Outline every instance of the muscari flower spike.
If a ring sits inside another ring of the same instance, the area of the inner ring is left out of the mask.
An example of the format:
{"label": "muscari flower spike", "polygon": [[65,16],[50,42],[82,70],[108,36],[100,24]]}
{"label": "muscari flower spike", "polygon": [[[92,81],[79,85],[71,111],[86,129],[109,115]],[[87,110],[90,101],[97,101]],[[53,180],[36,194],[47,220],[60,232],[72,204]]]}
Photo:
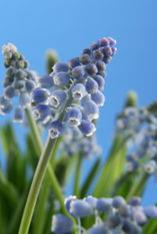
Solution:
{"label": "muscari flower spike", "polygon": [[[48,127],[51,138],[55,138],[64,133],[64,128],[71,127],[77,128],[84,136],[91,137],[96,130],[95,121],[99,116],[99,107],[103,106],[105,98],[103,92],[105,82],[106,68],[106,64],[110,62],[116,51],[115,45],[116,41],[111,38],[102,38],[95,43],[89,48],[83,50],[82,54],[78,57],[71,59],[68,63],[58,62],[53,67],[53,72],[47,76],[39,80],[39,87],[35,88],[32,95],[33,108],[35,115],[38,113],[38,122]],[[58,121],[62,122],[63,129],[59,128],[57,130],[57,134],[52,134],[54,131],[53,122]],[[40,113],[38,104],[49,106],[49,116],[47,116],[47,110],[45,107],[46,114]]]}
{"label": "muscari flower spike", "polygon": [[30,96],[32,92],[38,84],[38,77],[35,72],[28,70],[28,64],[24,57],[23,56],[17,49],[13,44],[9,43],[5,45],[4,45],[2,49],[4,58],[4,64],[6,68],[6,72],[4,82],[4,90],[3,94],[0,98],[0,113],[4,115],[10,113],[12,110],[14,113],[14,120],[17,122],[23,122],[24,116],[23,111],[25,107],[31,104],[31,100]]}
{"label": "muscari flower spike", "polygon": [[[127,203],[123,197],[119,196],[112,198],[97,198],[90,196],[80,199],[74,196],[70,196],[65,199],[65,206],[70,215],[72,215],[77,221],[78,219],[78,224],[77,228],[79,233],[83,233],[90,234],[105,234],[117,233],[122,234],[120,233],[137,234],[142,234],[142,228],[149,220],[153,218],[157,218],[157,208],[155,205],[143,207],[141,203],[141,199],[137,197],[134,197]],[[86,230],[85,228],[81,226],[81,218],[88,218],[95,216],[95,223],[90,227]],[[53,221],[52,225],[52,229],[55,233],[59,233],[55,229],[56,225]],[[66,227],[71,220],[68,217],[64,224],[62,225]],[[74,225],[73,228],[68,230],[70,234],[74,229]],[[66,228],[64,232],[59,232],[65,234],[67,229]],[[60,226],[60,231],[63,228]],[[54,220],[56,216],[52,219]],[[68,226],[71,228],[71,225]]]}
{"label": "muscari flower spike", "polygon": [[[60,149],[66,155],[70,157],[75,155],[77,154],[81,157],[88,159],[90,159],[94,157],[95,156],[99,156],[102,152],[102,151],[101,147],[97,143],[95,134],[90,137],[82,137],[82,134],[77,127],[69,127],[64,130],[63,138],[64,140],[61,142]],[[69,146],[70,144],[70,148]]]}
{"label": "muscari flower spike", "polygon": [[133,171],[138,169],[142,169],[144,171],[149,174],[153,174],[157,177],[157,117],[156,113],[150,113],[148,109],[147,108],[127,107],[122,114],[118,117],[117,122],[117,128],[118,134],[119,134],[127,140],[128,153],[127,158],[127,164],[126,169],[129,171]]}

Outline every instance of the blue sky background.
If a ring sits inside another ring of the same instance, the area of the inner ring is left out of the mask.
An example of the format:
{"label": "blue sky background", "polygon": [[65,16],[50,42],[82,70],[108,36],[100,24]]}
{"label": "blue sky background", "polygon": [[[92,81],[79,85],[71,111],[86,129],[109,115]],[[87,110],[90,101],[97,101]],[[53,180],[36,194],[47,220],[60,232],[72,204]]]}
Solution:
{"label": "blue sky background", "polygon": [[[106,103],[101,113],[101,117],[98,124],[98,129],[97,133],[99,142],[104,148],[104,156],[107,152],[113,135],[114,117],[121,109],[126,95],[129,90],[135,90],[139,96],[139,103],[144,106],[156,99],[157,75],[157,63],[156,59],[157,47],[157,13],[157,0],[42,0],[16,0],[12,1],[0,0],[0,46],[7,42],[11,42],[15,43],[29,61],[32,69],[38,70],[40,74],[44,74],[45,70],[44,61],[45,50],[49,48],[55,48],[58,52],[61,60],[66,61],[80,53],[82,49],[88,46],[94,41],[104,36],[113,36],[117,41],[118,52],[113,61],[108,67],[108,73],[105,92],[106,98]],[[145,196],[145,203],[157,202],[157,188],[152,179],[149,183],[148,189]],[[4,70],[2,64],[2,58],[0,54],[0,78],[3,79]]]}

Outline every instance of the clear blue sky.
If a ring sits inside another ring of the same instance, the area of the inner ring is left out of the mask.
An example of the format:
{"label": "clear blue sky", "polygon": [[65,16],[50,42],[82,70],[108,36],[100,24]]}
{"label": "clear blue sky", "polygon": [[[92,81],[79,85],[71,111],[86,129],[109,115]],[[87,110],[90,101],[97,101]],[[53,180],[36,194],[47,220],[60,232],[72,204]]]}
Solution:
{"label": "clear blue sky", "polygon": [[[0,7],[1,11],[0,18],[0,46],[7,42],[14,42],[30,62],[32,68],[37,70],[43,75],[45,71],[44,62],[44,53],[47,48],[55,48],[58,52],[61,60],[65,61],[79,54],[81,50],[92,42],[104,36],[112,36],[117,40],[118,52],[113,61],[109,66],[105,92],[106,98],[106,104],[102,111],[97,133],[100,144],[102,145],[106,155],[113,133],[113,127],[115,114],[121,109],[126,93],[130,90],[136,90],[139,96],[139,104],[144,105],[156,99],[157,75],[157,63],[156,59],[157,45],[157,13],[157,0],[42,0],[16,0],[12,1],[0,0]],[[151,181],[148,190],[145,196],[145,202],[149,203],[153,201],[157,201],[157,193],[154,192],[157,188]],[[2,60],[0,55],[0,76],[2,81],[4,72],[2,65]]]}

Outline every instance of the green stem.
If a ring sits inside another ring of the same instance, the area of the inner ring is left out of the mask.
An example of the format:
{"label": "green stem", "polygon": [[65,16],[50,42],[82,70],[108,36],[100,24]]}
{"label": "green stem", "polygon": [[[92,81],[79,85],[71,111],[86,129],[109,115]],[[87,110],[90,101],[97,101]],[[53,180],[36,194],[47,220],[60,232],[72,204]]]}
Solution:
{"label": "green stem", "polygon": [[77,155],[76,166],[74,178],[74,189],[73,194],[77,196],[78,198],[80,194],[80,177],[81,167],[82,161],[82,157],[81,155]]}
{"label": "green stem", "polygon": [[37,234],[42,234],[43,232],[45,221],[47,218],[47,214],[46,214],[47,212],[46,207],[49,194],[50,189],[49,188],[49,181],[47,180],[44,181],[44,185],[41,189],[39,197],[37,204],[37,205],[34,216],[35,216],[34,220],[33,221],[32,233],[34,234],[39,233]]}
{"label": "green stem", "polygon": [[135,184],[134,184],[126,197],[127,201],[128,200],[135,196],[140,196],[144,189],[145,184],[148,178],[148,175],[146,173],[142,173]]}
{"label": "green stem", "polygon": [[[49,161],[53,162],[55,153],[56,153],[58,145],[60,141],[60,139],[57,139],[56,143],[53,147],[53,150],[50,150],[49,154],[50,154],[49,158],[51,159],[46,163],[48,163],[47,168],[45,179],[50,181],[53,191],[56,197],[60,203],[62,213],[63,213],[73,220],[74,224],[75,222],[75,221],[68,213],[65,208],[64,203],[64,196],[61,189],[57,179],[55,175],[54,171],[49,162]],[[28,108],[26,108],[25,112],[28,123],[33,137],[33,141],[36,149],[37,147],[38,149],[38,155],[40,155],[42,151],[43,147],[40,137],[40,135],[38,127],[33,117],[30,109]]]}
{"label": "green stem", "polygon": [[25,113],[29,127],[31,131],[32,137],[34,144],[35,148],[37,151],[38,155],[40,155],[42,151],[43,147],[43,146],[40,136],[39,130],[37,125],[34,119],[30,109],[28,108],[26,108],[25,111]]}
{"label": "green stem", "polygon": [[[50,155],[56,142],[56,139],[55,141],[50,138],[49,138],[42,154],[40,158],[34,175],[30,190],[28,195],[21,222],[18,234],[27,234],[29,229],[30,224],[32,219],[33,214],[36,203],[39,193],[43,179],[45,174],[49,159],[49,155]],[[54,185],[55,187],[55,184]]]}
{"label": "green stem", "polygon": [[[64,206],[64,197],[60,188],[60,186],[55,175],[51,166],[51,165],[54,160],[54,154],[56,153],[58,145],[59,145],[60,139],[61,138],[59,138],[54,146],[53,151],[50,153],[53,155],[50,155],[50,161],[48,164],[46,175],[46,177],[45,179],[50,181],[51,185],[53,189],[54,194],[55,194],[59,201],[61,206],[61,211],[65,214],[67,215],[67,213]],[[26,108],[25,111],[26,117],[31,131],[35,148],[36,150],[36,147],[38,151],[38,155],[40,155],[42,151],[43,147],[43,145],[40,138],[40,135],[38,127],[33,117],[30,109],[28,108]]]}

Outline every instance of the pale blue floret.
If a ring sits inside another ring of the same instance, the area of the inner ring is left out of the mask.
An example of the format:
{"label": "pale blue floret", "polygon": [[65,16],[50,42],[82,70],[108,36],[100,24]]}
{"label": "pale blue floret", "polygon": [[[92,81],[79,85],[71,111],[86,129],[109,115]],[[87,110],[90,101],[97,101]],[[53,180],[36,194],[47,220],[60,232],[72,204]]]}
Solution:
{"label": "pale blue floret", "polygon": [[69,68],[68,64],[67,63],[60,62],[56,63],[53,67],[53,71],[56,72],[68,72]]}
{"label": "pale blue floret", "polygon": [[49,76],[46,76],[42,77],[39,81],[40,87],[48,89],[51,89],[54,85],[53,78],[52,77],[48,75]]}
{"label": "pale blue floret", "polygon": [[69,61],[69,65],[71,69],[72,68],[76,67],[80,65],[80,61],[79,57],[76,57],[72,59]]}
{"label": "pale blue floret", "polygon": [[141,206],[141,198],[139,197],[134,197],[130,199],[129,204],[132,206]]}
{"label": "pale blue floret", "polygon": [[10,100],[5,98],[6,97],[2,96],[0,98],[0,114],[4,115],[10,113],[12,111],[13,107],[13,106]]}
{"label": "pale blue floret", "polygon": [[87,76],[87,80],[85,85],[87,92],[91,94],[97,92],[98,90],[98,84],[93,78],[89,76],[88,78]]}
{"label": "pale blue floret", "polygon": [[67,72],[58,72],[56,73],[55,73],[52,75],[53,81],[56,86],[64,86],[68,84],[69,84],[70,78],[70,77]]}
{"label": "pale blue floret", "polygon": [[47,90],[42,88],[37,88],[33,91],[32,96],[32,101],[36,103],[37,104],[45,102],[48,98],[49,94]]}
{"label": "pale blue floret", "polygon": [[97,200],[96,209],[100,212],[110,212],[112,208],[112,199],[106,198],[100,198]]}
{"label": "pale blue floret", "polygon": [[12,99],[15,95],[16,97],[16,93],[17,95],[15,88],[13,86],[9,86],[5,88],[7,89],[4,90],[4,96],[7,98]]}
{"label": "pale blue floret", "polygon": [[157,206],[152,206],[154,205],[146,207],[145,206],[144,211],[145,215],[149,218],[157,218]]}
{"label": "pale blue floret", "polygon": [[91,98],[99,107],[104,105],[105,99],[105,98],[102,92],[98,91],[96,92],[92,94],[91,93]]}
{"label": "pale blue floret", "polygon": [[85,72],[84,67],[82,66],[78,66],[72,69],[72,77],[76,79],[78,81],[83,81],[84,80]]}
{"label": "pale blue floret", "polygon": [[87,64],[85,67],[85,72],[86,70],[87,74],[92,76],[96,75],[98,71],[97,66],[93,63],[89,63],[91,64]]}
{"label": "pale blue floret", "polygon": [[85,53],[81,55],[79,59],[80,59],[80,61],[83,65],[87,64],[91,62],[91,56],[90,58],[89,54]]}
{"label": "pale blue floret", "polygon": [[73,227],[73,222],[70,220],[71,219],[61,214],[57,214],[53,216],[52,222],[52,226],[51,231],[55,232],[57,234],[67,234],[72,233]]}
{"label": "pale blue floret", "polygon": [[49,98],[49,102],[50,106],[54,108],[58,108],[64,105],[68,97],[66,91],[59,89],[61,90],[57,89],[53,91],[52,91],[50,96]]}
{"label": "pale blue floret", "polygon": [[83,134],[84,135],[88,137],[93,135],[96,130],[96,129],[95,125],[91,122],[87,120],[82,120],[81,125],[79,127],[80,130]]}
{"label": "pale blue floret", "polygon": [[93,210],[91,206],[87,202],[82,200],[77,199],[72,201],[71,200],[70,207],[70,212],[74,217],[79,218],[85,217],[89,216],[93,214]]}
{"label": "pale blue floret", "polygon": [[100,91],[102,91],[103,90],[105,85],[105,81],[104,77],[101,76],[101,75],[98,75],[94,76],[94,79],[97,83]]}
{"label": "pale blue floret", "polygon": [[57,120],[57,121],[52,122],[49,127],[49,135],[51,139],[54,139],[59,137],[63,132],[63,125],[61,121]]}
{"label": "pale blue floret", "polygon": [[118,208],[124,205],[125,203],[126,205],[125,199],[123,197],[119,196],[118,196],[114,198],[112,202],[113,207]]}
{"label": "pale blue floret", "polygon": [[111,233],[109,229],[107,227],[106,228],[104,224],[100,224],[98,225],[97,225],[91,228],[87,231],[87,234],[110,234]]}
{"label": "pale blue floret", "polygon": [[83,199],[88,203],[89,203],[90,206],[94,209],[96,209],[97,203],[97,201],[98,199],[92,196],[89,196]]}
{"label": "pale blue floret", "polygon": [[66,197],[64,202],[66,210],[70,213],[70,205],[72,201],[77,199],[77,197],[75,196],[71,196],[73,195],[67,197],[67,199]]}
{"label": "pale blue floret", "polygon": [[97,119],[98,119],[99,115],[99,109],[95,102],[94,102],[91,100],[87,98],[83,98],[81,102],[81,106],[83,107],[83,111],[84,117],[85,115],[87,119],[91,121]]}
{"label": "pale blue floret", "polygon": [[82,118],[82,113],[79,107],[69,107],[67,110],[65,120],[66,118],[66,120],[70,125],[75,126],[79,126],[81,124]]}
{"label": "pale blue floret", "polygon": [[25,88],[26,92],[31,93],[33,93],[31,92],[35,89],[36,85],[34,81],[32,80],[27,80],[25,83]]}
{"label": "pale blue floret", "polygon": [[22,123],[24,118],[24,116],[23,109],[21,107],[17,107],[16,109],[15,107],[14,116],[14,122]]}
{"label": "pale blue floret", "polygon": [[48,105],[44,104],[40,104],[36,106],[36,107],[33,111],[34,118],[39,121],[40,119],[40,121],[44,121],[49,115],[50,117],[51,111]]}
{"label": "pale blue floret", "polygon": [[19,99],[20,106],[22,106],[24,108],[31,103],[31,98],[29,94],[25,92],[24,92],[20,94]]}
{"label": "pale blue floret", "polygon": [[86,92],[85,86],[81,83],[76,83],[72,88],[71,90],[72,96],[74,100],[78,100],[79,101],[85,96]]}
{"label": "pale blue floret", "polygon": [[147,222],[147,218],[142,207],[138,206],[140,207],[133,207],[131,213],[132,216],[134,220],[136,220],[137,223],[141,225],[145,224]]}

